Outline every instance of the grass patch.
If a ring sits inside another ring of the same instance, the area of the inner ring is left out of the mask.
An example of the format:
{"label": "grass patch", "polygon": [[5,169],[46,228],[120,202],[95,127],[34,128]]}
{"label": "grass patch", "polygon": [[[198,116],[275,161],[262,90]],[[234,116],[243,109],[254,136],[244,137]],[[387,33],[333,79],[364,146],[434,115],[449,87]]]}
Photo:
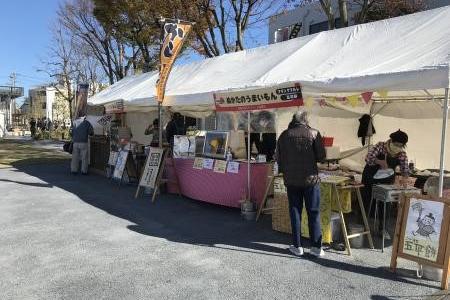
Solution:
{"label": "grass patch", "polygon": [[33,145],[31,141],[0,140],[0,168],[6,168],[18,164],[25,164],[46,163],[57,162],[65,160],[70,159],[70,155],[64,152],[60,151],[39,148]]}

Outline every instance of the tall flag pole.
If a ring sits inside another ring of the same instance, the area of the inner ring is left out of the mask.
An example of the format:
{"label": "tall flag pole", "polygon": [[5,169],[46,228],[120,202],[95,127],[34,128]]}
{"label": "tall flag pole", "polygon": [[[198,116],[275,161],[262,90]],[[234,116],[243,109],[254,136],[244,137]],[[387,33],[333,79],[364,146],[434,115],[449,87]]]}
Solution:
{"label": "tall flag pole", "polygon": [[181,49],[183,44],[187,37],[192,27],[193,23],[184,21],[161,18],[160,20],[161,28],[160,62],[159,73],[159,78],[156,86],[156,90],[158,103],[159,125],[159,146],[162,147],[162,116],[161,107],[164,100],[166,84],[174,62]]}

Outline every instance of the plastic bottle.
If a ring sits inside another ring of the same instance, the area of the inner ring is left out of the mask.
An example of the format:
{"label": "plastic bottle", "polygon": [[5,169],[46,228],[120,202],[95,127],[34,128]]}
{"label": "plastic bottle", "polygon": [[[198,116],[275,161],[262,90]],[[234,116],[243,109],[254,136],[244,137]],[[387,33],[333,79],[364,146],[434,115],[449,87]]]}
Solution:
{"label": "plastic bottle", "polygon": [[226,155],[226,159],[227,161],[231,161],[232,159],[232,157],[231,148],[228,148],[227,151]]}
{"label": "plastic bottle", "polygon": [[278,169],[278,164],[276,161],[273,166],[273,172],[275,176],[278,175],[279,170]]}

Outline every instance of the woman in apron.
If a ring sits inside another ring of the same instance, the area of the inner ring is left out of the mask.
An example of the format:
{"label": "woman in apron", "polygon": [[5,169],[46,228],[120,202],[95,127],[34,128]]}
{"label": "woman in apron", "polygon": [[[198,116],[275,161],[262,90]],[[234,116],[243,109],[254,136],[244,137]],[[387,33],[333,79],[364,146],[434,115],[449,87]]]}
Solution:
{"label": "woman in apron", "polygon": [[372,196],[372,186],[375,184],[393,184],[395,181],[395,173],[386,178],[380,179],[375,179],[374,177],[377,172],[382,169],[390,169],[395,170],[398,165],[402,176],[401,184],[405,186],[409,175],[408,159],[405,151],[404,150],[408,141],[408,136],[404,131],[399,130],[390,134],[390,139],[385,142],[380,142],[370,149],[366,158],[366,164],[362,176],[362,183],[364,184],[363,195],[366,207],[368,207]]}

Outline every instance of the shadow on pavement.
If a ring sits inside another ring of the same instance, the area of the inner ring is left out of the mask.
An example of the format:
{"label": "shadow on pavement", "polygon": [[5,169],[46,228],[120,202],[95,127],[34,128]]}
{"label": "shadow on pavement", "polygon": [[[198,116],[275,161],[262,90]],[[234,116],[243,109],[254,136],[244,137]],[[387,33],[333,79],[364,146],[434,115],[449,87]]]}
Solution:
{"label": "shadow on pavement", "polygon": [[[124,185],[120,186],[104,177],[96,175],[84,176],[74,176],[69,173],[69,163],[56,163],[43,166],[18,164],[13,167],[23,172],[47,182],[48,186],[56,186],[76,195],[84,202],[117,217],[128,220],[135,224],[126,226],[130,230],[144,235],[163,238],[172,242],[198,245],[223,249],[230,251],[248,252],[274,256],[280,256],[293,259],[299,259],[290,255],[286,248],[290,243],[290,235],[279,233],[272,230],[270,217],[264,217],[258,222],[251,222],[241,219],[239,210],[201,202],[172,195],[162,195],[152,204],[150,195],[145,195],[135,200],[136,186]],[[394,274],[384,268],[370,267],[322,258],[315,260],[306,255],[304,259],[311,259],[323,267],[351,272],[376,278],[385,279],[416,285],[426,286],[425,284],[404,278],[402,274]],[[375,295],[371,299],[389,299],[379,297]]]}
{"label": "shadow on pavement", "polygon": [[0,179],[0,182],[7,182],[19,184],[23,185],[39,187],[45,187],[49,188],[54,187],[50,184],[46,183],[39,183],[25,182],[17,181],[6,179]]}

